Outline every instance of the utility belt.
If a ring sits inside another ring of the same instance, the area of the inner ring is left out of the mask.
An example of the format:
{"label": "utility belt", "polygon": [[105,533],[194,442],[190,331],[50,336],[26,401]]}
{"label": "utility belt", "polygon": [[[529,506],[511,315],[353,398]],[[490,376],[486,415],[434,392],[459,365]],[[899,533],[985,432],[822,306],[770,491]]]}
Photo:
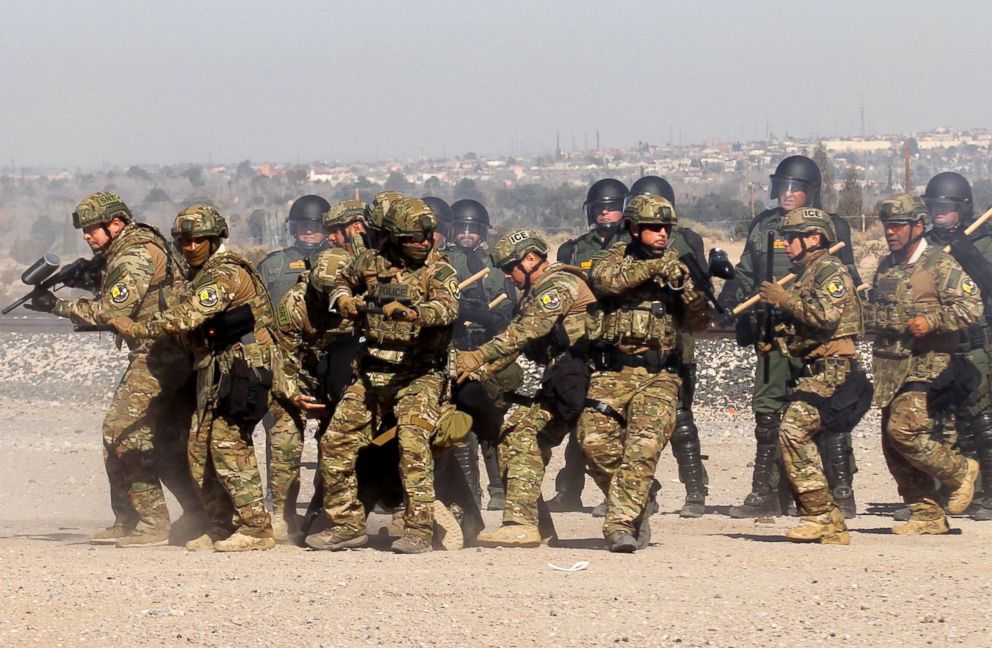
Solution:
{"label": "utility belt", "polygon": [[447,366],[447,359],[445,355],[430,354],[414,357],[416,358],[406,357],[402,362],[394,363],[379,359],[369,355],[363,355],[359,363],[359,371],[369,373],[396,373],[406,370],[430,371],[445,370]]}
{"label": "utility belt", "polygon": [[857,364],[855,358],[841,357],[826,357],[813,360],[805,364],[802,370],[802,374],[807,377],[811,377],[833,370],[841,370],[845,371],[851,369],[856,368]]}
{"label": "utility belt", "polygon": [[661,349],[650,349],[640,354],[631,354],[625,353],[612,346],[604,346],[596,345],[590,352],[590,357],[597,371],[619,372],[625,367],[644,368],[648,373],[655,374],[665,371],[671,373],[677,373],[681,364],[679,354]]}

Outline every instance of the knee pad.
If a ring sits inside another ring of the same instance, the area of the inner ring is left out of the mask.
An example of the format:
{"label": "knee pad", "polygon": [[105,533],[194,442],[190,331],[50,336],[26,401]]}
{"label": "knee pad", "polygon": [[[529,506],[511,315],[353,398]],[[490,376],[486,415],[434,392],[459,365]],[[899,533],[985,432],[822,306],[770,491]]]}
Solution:
{"label": "knee pad", "polygon": [[698,439],[698,430],[694,422],[693,413],[689,410],[679,409],[676,413],[676,424],[670,440],[673,445],[680,445],[694,441]]}
{"label": "knee pad", "polygon": [[756,424],[754,433],[757,443],[771,445],[777,444],[781,417],[781,411],[772,413],[759,413],[755,415]]}

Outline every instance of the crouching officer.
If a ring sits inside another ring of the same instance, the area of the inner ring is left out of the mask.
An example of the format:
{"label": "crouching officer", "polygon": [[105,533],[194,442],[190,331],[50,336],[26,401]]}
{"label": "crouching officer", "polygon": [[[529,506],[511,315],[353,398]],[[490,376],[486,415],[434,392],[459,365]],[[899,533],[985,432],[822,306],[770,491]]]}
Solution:
{"label": "crouching officer", "polygon": [[643,195],[632,198],[624,212],[633,242],[616,245],[594,258],[589,274],[600,303],[590,309],[589,334],[594,365],[586,405],[578,422],[578,434],[593,478],[608,499],[604,531],[609,551],[628,553],[647,546],[650,538],[649,494],[659,456],[674,431],[680,386],[678,351],[682,334],[703,330],[709,323],[709,305],[703,293],[694,289],[688,269],[678,258],[678,253],[666,247],[672,226],[678,221],[672,204],[661,196]]}
{"label": "crouching officer", "polygon": [[272,307],[262,279],[249,260],[224,248],[223,241],[230,234],[225,219],[210,205],[197,204],[179,212],[171,233],[193,272],[191,297],[143,323],[120,317],[109,323],[127,338],[159,339],[188,334],[196,352],[197,388],[196,413],[189,441],[189,461],[194,481],[210,519],[211,531],[185,545],[190,550],[244,551],[270,549],[275,546],[270,517],[264,506],[262,487],[252,441],[252,431],[267,410],[274,379],[281,383],[282,358],[275,341]]}
{"label": "crouching officer", "polygon": [[[103,425],[104,462],[110,483],[111,506],[115,516],[114,525],[91,536],[91,543],[133,547],[163,545],[169,541],[170,521],[161,484],[170,487],[186,512],[197,518],[202,513],[189,478],[184,449],[179,445],[185,437],[191,411],[185,407],[185,384],[193,371],[189,353],[175,340],[129,342],[129,364],[116,390]],[[117,193],[97,192],[84,199],[73,212],[73,223],[101,263],[99,298],[65,301],[48,292],[36,297],[30,308],[66,317],[79,325],[105,326],[116,317],[130,317],[142,322],[177,302],[177,295],[185,280],[186,265],[156,228],[136,221]],[[174,447],[183,452],[169,452]]]}
{"label": "crouching officer", "polygon": [[530,359],[546,366],[540,390],[534,398],[519,404],[504,421],[497,446],[500,470],[505,489],[503,524],[498,530],[481,533],[477,539],[478,544],[485,546],[533,547],[541,545],[542,535],[538,527],[538,510],[545,469],[553,448],[561,443],[583,406],[589,372],[583,360],[586,310],[595,299],[580,268],[547,261],[548,245],[538,234],[530,230],[517,230],[500,239],[493,251],[493,262],[524,292],[519,308],[507,328],[476,349],[460,351],[456,357],[459,380],[487,381],[512,364],[522,352]]}
{"label": "crouching officer", "polygon": [[368,344],[358,359],[358,378],[348,386],[320,443],[320,469],[325,491],[323,509],[331,528],[308,536],[305,543],[313,549],[338,550],[366,544],[365,509],[359,500],[356,466],[360,449],[371,444],[381,422],[392,412],[396,418],[399,447],[399,470],[406,498],[403,536],[391,545],[397,553],[422,553],[432,550],[434,500],[432,440],[448,387],[446,360],[452,325],[458,313],[458,280],[455,271],[433,247],[433,232],[438,224],[429,206],[419,198],[401,198],[390,206],[381,224],[388,237],[381,250],[367,250],[351,261],[336,279],[329,300],[341,315],[350,319],[362,318],[362,328]]}
{"label": "crouching officer", "polygon": [[851,431],[870,406],[872,387],[857,361],[856,339],[863,333],[860,303],[854,282],[844,263],[826,249],[837,238],[829,215],[817,208],[800,208],[786,214],[779,229],[788,256],[799,278],[787,288],[772,282],[763,282],[760,287],[761,300],[783,311],[785,322],[776,328],[775,341],[785,356],[802,360],[803,368],[782,418],[779,439],[786,475],[795,494],[802,519],[801,524],[785,534],[793,542],[820,542],[826,544],[850,544],[844,515],[834,498],[822,467],[816,437],[821,434],[842,436]]}

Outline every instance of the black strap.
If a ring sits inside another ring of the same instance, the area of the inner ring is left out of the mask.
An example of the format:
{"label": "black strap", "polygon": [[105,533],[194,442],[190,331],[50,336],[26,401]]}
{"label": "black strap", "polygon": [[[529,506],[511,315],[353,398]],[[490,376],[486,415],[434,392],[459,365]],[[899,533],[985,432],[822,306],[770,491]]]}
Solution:
{"label": "black strap", "polygon": [[609,405],[599,400],[590,398],[585,398],[585,406],[611,418],[619,424],[622,429],[626,429],[627,425],[626,419],[617,411]]}

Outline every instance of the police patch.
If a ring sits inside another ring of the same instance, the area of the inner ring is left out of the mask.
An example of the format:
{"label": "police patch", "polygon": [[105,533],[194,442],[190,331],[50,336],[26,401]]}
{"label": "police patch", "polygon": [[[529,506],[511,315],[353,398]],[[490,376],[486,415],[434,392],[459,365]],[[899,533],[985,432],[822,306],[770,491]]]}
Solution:
{"label": "police patch", "polygon": [[303,260],[297,260],[289,262],[288,266],[290,269],[299,270],[306,268],[306,262]]}
{"label": "police patch", "polygon": [[843,297],[846,293],[846,289],[843,283],[838,280],[830,280],[827,285],[826,288],[831,297],[838,299]]}
{"label": "police patch", "polygon": [[447,287],[449,291],[456,299],[460,299],[460,290],[459,290],[457,278],[453,277],[447,282]]}
{"label": "police patch", "polygon": [[964,293],[968,295],[975,295],[978,291],[977,285],[974,282],[970,277],[965,277],[961,283],[961,288]]}
{"label": "police patch", "polygon": [[209,286],[202,289],[196,294],[200,305],[208,308],[218,304],[218,296],[215,288]]}
{"label": "police patch", "polygon": [[774,247],[777,249],[783,249],[783,251],[786,247],[786,244],[784,240],[779,238],[776,238],[774,242]]}
{"label": "police patch", "polygon": [[117,282],[110,288],[110,294],[111,302],[117,304],[124,303],[130,295],[129,290],[123,282]]}
{"label": "police patch", "polygon": [[551,311],[558,309],[561,305],[560,298],[555,290],[549,290],[541,295],[539,298],[540,303],[544,309]]}

